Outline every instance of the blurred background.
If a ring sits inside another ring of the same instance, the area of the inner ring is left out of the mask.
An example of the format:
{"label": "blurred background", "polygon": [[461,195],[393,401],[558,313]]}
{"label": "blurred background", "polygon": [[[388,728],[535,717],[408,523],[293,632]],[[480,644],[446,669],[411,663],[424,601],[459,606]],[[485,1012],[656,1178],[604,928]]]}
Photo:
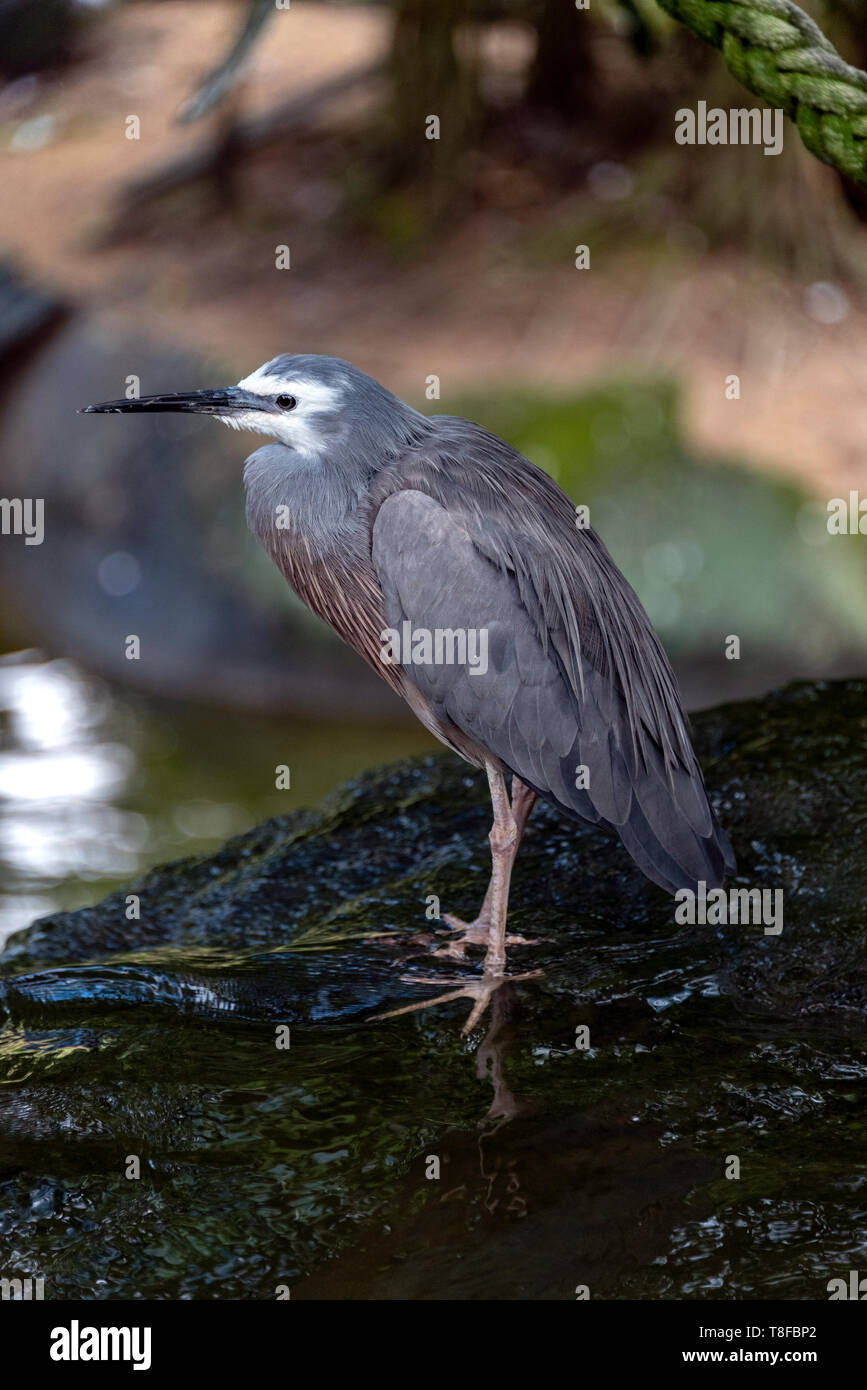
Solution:
{"label": "blurred background", "polygon": [[[644,602],[674,661],[689,708],[752,695],[792,678],[863,674],[867,666],[864,537],[828,535],[826,503],[861,487],[867,321],[864,313],[866,196],[806,154],[790,124],[778,158],[757,147],[679,147],[673,140],[678,107],[756,105],[708,50],[647,0],[597,0],[584,12],[561,0],[403,0],[381,5],[262,0],[0,0],[0,497],[45,499],[44,543],[0,535],[0,937],[55,907],[83,906],[150,864],[214,846],[266,816],[310,804],[353,772],[433,744],[383,684],[302,609],[245,530],[240,465],[257,442],[191,418],[78,418],[79,405],[124,394],[131,375],[145,392],[228,384],[283,350],[347,357],[424,410],[469,415],[512,441],[590,508],[592,521]],[[867,65],[867,14],[861,0],[806,5],[849,62]],[[291,767],[291,789],[275,790],[276,765]],[[725,659],[728,636],[740,637],[740,659]],[[126,659],[128,636],[140,637],[140,660]],[[589,268],[576,268],[576,247],[589,247]],[[431,114],[440,117],[439,139],[426,139]]]}

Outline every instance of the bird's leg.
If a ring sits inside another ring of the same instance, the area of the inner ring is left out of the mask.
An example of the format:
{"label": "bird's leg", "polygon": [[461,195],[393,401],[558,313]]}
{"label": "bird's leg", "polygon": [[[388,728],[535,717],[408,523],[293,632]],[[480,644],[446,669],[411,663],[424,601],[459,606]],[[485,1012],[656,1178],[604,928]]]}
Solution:
{"label": "bird's leg", "polygon": [[505,960],[505,945],[510,944],[534,944],[519,936],[506,937],[505,928],[511,871],[528,820],[537,796],[515,776],[512,782],[512,801],[510,806],[502,773],[490,764],[486,764],[494,817],[489,837],[492,856],[492,873],[481,910],[475,921],[469,924],[450,914],[443,914],[443,919],[450,927],[461,932],[461,936],[439,950],[434,954],[461,958],[468,944],[480,944],[488,947],[485,963],[486,972],[498,959],[500,971]]}
{"label": "bird's leg", "polygon": [[489,835],[492,857],[492,873],[489,887],[490,895],[488,945],[484,965],[485,973],[502,974],[505,966],[505,934],[511,873],[519,842],[517,823],[510,804],[503,775],[489,763],[486,764],[494,816],[493,824]]}
{"label": "bird's leg", "polygon": [[[514,847],[513,860],[521,843],[528,819],[538,796],[522,783],[517,777],[513,777],[511,810],[517,836]],[[468,925],[452,914],[443,914],[442,919],[454,928],[475,934],[473,939],[486,943],[491,920],[491,909],[494,881],[494,876],[492,872],[482,907],[474,923]]]}
{"label": "bird's leg", "polygon": [[512,785],[512,798],[511,807],[518,833],[518,843],[520,844],[526,825],[537,799],[537,794],[516,777],[513,776]]}

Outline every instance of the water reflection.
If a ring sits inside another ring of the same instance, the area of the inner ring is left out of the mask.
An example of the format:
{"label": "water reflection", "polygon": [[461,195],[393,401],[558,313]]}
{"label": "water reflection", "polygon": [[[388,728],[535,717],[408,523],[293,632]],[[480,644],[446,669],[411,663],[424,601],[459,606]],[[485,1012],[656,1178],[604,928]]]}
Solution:
{"label": "water reflection", "polygon": [[0,829],[0,864],[3,886],[0,895],[0,938],[59,904],[54,888],[60,879],[97,880],[135,873],[149,837],[145,818],[116,804],[129,784],[136,762],[133,749],[111,736],[111,702],[107,692],[95,683],[85,681],[67,660],[44,661],[36,652],[23,652],[0,659],[0,706],[3,734],[0,749],[0,802],[4,811]]}
{"label": "water reflection", "polygon": [[[270,816],[317,802],[329,789],[366,767],[430,747],[429,736],[416,724],[348,726],[291,718],[284,721],[234,710],[202,709],[120,692],[66,660],[54,660],[31,650],[0,656],[0,943],[13,931],[54,910],[87,906],[153,864],[212,849],[229,837]],[[291,766],[291,788],[278,791],[274,784],[277,764]]]}

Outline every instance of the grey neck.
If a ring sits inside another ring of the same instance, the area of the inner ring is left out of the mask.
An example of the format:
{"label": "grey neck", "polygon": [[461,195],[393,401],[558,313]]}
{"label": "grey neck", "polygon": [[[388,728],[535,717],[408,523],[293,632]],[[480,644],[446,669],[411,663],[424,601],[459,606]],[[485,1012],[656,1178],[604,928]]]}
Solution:
{"label": "grey neck", "polygon": [[287,544],[303,539],[312,552],[324,553],[340,544],[351,525],[352,517],[369,483],[368,470],[309,458],[277,443],[264,446],[249,457],[244,469],[248,526],[275,559]]}

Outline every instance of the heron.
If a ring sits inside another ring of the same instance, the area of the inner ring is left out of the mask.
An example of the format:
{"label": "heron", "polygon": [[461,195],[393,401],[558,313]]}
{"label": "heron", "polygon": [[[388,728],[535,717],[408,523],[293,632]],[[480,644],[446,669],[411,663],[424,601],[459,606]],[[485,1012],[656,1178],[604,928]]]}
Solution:
{"label": "heron", "polygon": [[[233,386],[108,401],[86,407],[84,413],[184,412],[209,415],[235,429],[265,434],[271,441],[247,457],[243,474],[248,525],[299,598],[392,686],[436,738],[487,776],[492,808],[490,881],[479,914],[470,922],[445,913],[449,939],[434,952],[461,959],[470,945],[486,949],[480,978],[396,1014],[465,995],[474,1001],[466,1032],[502,980],[530,978],[506,973],[507,948],[535,942],[506,932],[511,874],[529,816],[539,796],[573,821],[587,821],[617,835],[644,876],[670,893],[720,886],[736,866],[730,844],[710,804],[672,668],[641,602],[584,516],[552,478],[501,438],[465,418],[422,414],[347,360],[315,354],[282,354]],[[483,635],[485,660],[470,661],[453,634]],[[452,634],[448,653],[430,634]]]}

